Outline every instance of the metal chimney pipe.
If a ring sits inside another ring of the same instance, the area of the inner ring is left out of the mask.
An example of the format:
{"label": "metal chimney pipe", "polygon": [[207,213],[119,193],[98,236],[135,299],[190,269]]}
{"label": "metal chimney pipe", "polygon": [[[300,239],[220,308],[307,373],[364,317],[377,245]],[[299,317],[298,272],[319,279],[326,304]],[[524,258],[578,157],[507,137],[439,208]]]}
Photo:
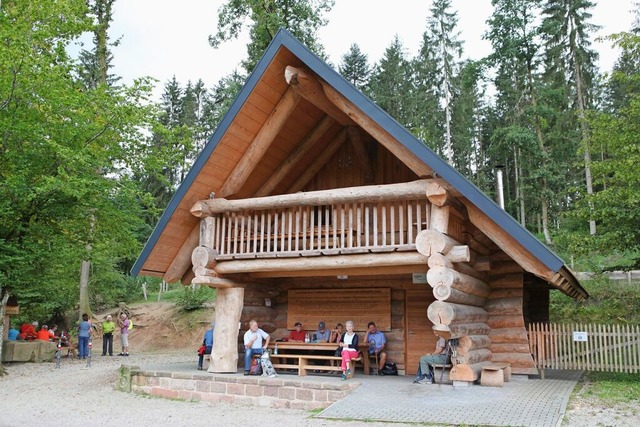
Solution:
{"label": "metal chimney pipe", "polygon": [[498,203],[500,207],[504,210],[505,205],[504,204],[504,195],[503,174],[503,170],[504,166],[502,165],[496,165],[497,183],[498,199]]}

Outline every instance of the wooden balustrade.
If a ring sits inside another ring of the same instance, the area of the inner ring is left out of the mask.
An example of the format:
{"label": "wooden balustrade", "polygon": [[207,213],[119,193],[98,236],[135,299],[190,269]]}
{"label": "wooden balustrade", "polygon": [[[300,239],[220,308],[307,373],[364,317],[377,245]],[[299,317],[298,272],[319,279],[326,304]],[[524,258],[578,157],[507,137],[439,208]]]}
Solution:
{"label": "wooden balustrade", "polygon": [[358,202],[316,206],[302,206],[263,210],[223,212],[212,216],[213,249],[217,252],[219,258],[243,258],[260,257],[329,255],[341,253],[378,252],[414,249],[416,236],[428,227],[430,207],[428,200],[417,200],[382,202]]}

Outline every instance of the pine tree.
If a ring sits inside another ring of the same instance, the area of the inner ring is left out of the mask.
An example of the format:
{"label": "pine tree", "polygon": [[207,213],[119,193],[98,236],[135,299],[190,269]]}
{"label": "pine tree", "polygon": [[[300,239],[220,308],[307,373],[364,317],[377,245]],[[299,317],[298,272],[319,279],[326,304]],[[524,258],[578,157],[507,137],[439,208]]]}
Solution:
{"label": "pine tree", "polygon": [[457,20],[457,12],[451,12],[451,0],[434,0],[430,11],[431,15],[428,19],[427,28],[430,41],[434,43],[433,55],[439,80],[439,95],[444,113],[444,152],[450,165],[454,164],[454,153],[451,134],[451,103],[454,91],[453,84],[453,79],[459,67],[459,62],[462,52],[462,43],[459,39],[459,32],[456,32]]}
{"label": "pine tree", "polygon": [[108,72],[112,65],[113,55],[110,49],[111,46],[117,46],[118,42],[110,43],[109,40],[108,30],[113,19],[113,5],[116,0],[94,0],[92,1],[87,1],[90,13],[95,21],[93,35],[93,48],[90,50],[82,49],[79,55],[79,60],[81,65],[78,72],[81,79],[87,88],[94,89],[100,84],[114,85],[120,78]]}
{"label": "pine tree", "polygon": [[410,113],[408,99],[408,94],[410,94],[409,71],[408,61],[403,46],[396,34],[392,43],[384,52],[383,57],[374,69],[370,80],[369,91],[370,97],[384,110],[402,124],[406,124]]}
{"label": "pine tree", "polygon": [[353,43],[347,53],[343,55],[338,69],[341,75],[344,77],[358,89],[362,90],[367,86],[371,69],[368,63],[368,58],[366,54],[362,52],[357,44]]}
{"label": "pine tree", "polygon": [[[590,48],[591,43],[588,36],[599,28],[588,22],[591,17],[589,10],[593,8],[595,4],[589,0],[547,0],[543,12],[544,18],[541,30],[546,45],[548,72],[557,74],[567,79],[567,92],[570,98],[570,107],[577,111],[577,115],[582,149],[584,154],[584,171],[587,194],[593,194],[593,187],[591,169],[591,149],[589,145],[589,131],[585,113],[592,105],[591,89],[596,71],[595,62],[597,58],[596,52]],[[594,220],[589,221],[590,234],[594,235],[596,231],[596,224]]]}
{"label": "pine tree", "polygon": [[237,38],[248,20],[249,22],[250,43],[247,45],[248,57],[242,64],[248,74],[252,71],[268,45],[280,27],[288,30],[304,44],[317,54],[323,56],[322,46],[318,44],[317,30],[328,22],[322,16],[333,8],[334,0],[229,0],[218,10],[218,23],[217,32],[209,37],[209,42],[213,48],[228,40]]}

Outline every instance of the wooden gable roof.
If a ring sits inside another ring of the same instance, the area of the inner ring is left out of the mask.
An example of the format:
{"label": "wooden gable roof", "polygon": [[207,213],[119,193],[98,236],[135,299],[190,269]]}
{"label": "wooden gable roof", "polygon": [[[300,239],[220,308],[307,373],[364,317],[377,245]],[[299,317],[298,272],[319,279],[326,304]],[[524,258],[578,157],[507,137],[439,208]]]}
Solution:
{"label": "wooden gable roof", "polygon": [[[580,299],[588,296],[563,261],[481,191],[303,45],[285,30],[280,30],[272,42],[169,204],[132,269],[132,273],[176,279],[182,277],[171,273],[175,265],[184,265],[185,259],[198,244],[199,220],[189,212],[197,200],[207,199],[211,193],[231,199],[254,197],[300,191],[313,159],[324,154],[345,125],[357,126],[370,135],[408,167],[417,177],[436,176],[443,179],[467,208],[471,222],[491,239],[526,270],[547,281],[570,296]],[[309,102],[307,96],[301,97],[284,78],[288,66],[302,73],[291,78],[309,80],[302,90],[322,93],[320,102]],[[305,142],[315,132],[317,140],[302,153]],[[297,162],[286,165],[294,156]]]}

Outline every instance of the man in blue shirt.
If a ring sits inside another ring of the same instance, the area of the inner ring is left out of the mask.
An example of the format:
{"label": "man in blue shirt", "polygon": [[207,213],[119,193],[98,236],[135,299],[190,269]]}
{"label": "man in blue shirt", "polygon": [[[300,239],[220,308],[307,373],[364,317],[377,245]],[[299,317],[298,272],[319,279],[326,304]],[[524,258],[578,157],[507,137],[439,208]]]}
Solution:
{"label": "man in blue shirt", "polygon": [[330,330],[327,329],[324,321],[320,321],[318,325],[318,329],[315,331],[314,336],[314,341],[320,343],[329,342],[330,334],[331,334]]}
{"label": "man in blue shirt", "polygon": [[379,376],[380,375],[385,364],[387,355],[385,350],[386,344],[386,339],[384,335],[381,331],[377,330],[376,324],[372,321],[367,324],[368,328],[367,332],[365,336],[365,342],[369,342],[369,354],[376,357],[378,364],[377,368]]}
{"label": "man in blue shirt", "polygon": [[197,369],[202,371],[203,365],[204,355],[211,355],[214,340],[213,335],[215,326],[215,322],[212,322],[210,329],[206,331],[204,337],[202,345],[206,346],[205,347],[205,351],[201,354],[199,354],[198,366]]}

